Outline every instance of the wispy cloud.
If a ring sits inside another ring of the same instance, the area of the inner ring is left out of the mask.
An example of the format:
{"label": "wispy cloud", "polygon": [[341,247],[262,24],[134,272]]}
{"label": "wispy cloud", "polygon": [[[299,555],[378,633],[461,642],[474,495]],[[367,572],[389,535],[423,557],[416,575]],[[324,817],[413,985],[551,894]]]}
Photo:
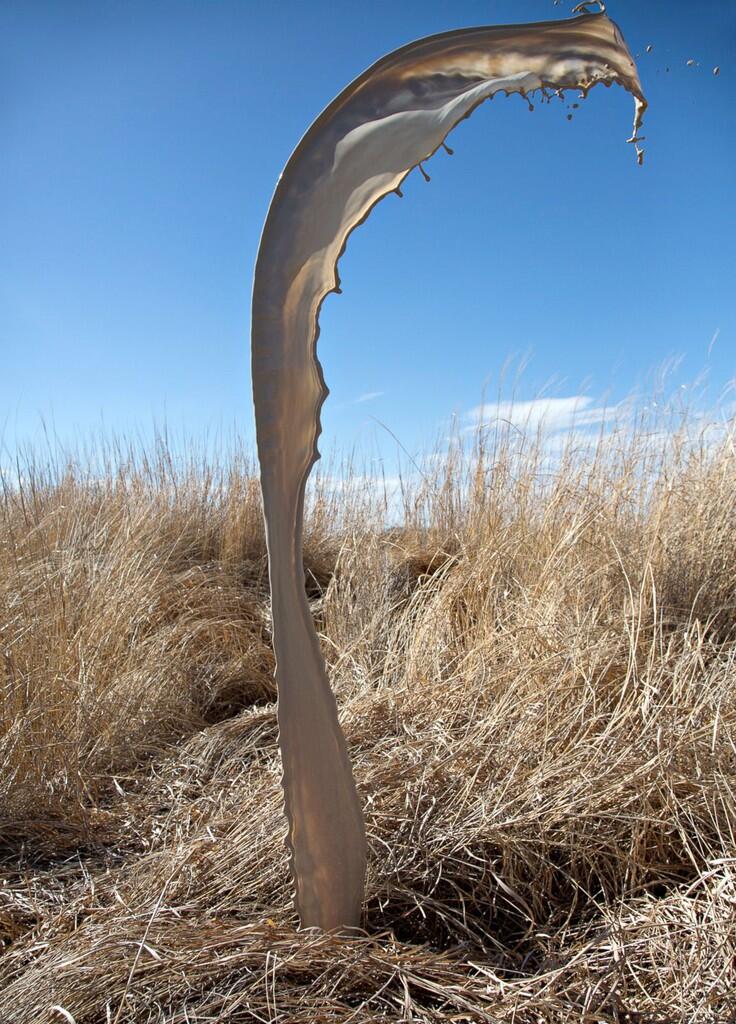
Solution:
{"label": "wispy cloud", "polygon": [[710,358],[713,348],[717,341],[719,337],[721,330],[719,326],[715,331],[710,342],[707,352],[707,357]]}
{"label": "wispy cloud", "polygon": [[367,490],[379,494],[390,493],[401,487],[403,479],[400,475],[377,475],[351,473],[346,476],[325,473],[321,473],[315,480],[313,487],[327,491],[344,492],[349,491],[358,492]]}
{"label": "wispy cloud", "polygon": [[325,496],[344,498],[344,508],[350,508],[352,499],[362,502],[366,498],[373,509],[380,510],[386,515],[388,523],[399,523],[403,515],[403,507],[402,495],[404,488],[418,487],[419,479],[410,472],[402,475],[360,474],[350,472],[346,475],[321,473],[307,485],[307,492],[310,496],[315,493]]}
{"label": "wispy cloud", "polygon": [[562,398],[541,398],[525,401],[503,401],[474,407],[465,414],[464,419],[471,423],[464,431],[469,432],[480,426],[486,426],[498,423],[507,423],[520,428],[531,429],[541,428],[549,432],[602,424],[615,418],[620,410],[593,405],[593,400],[587,396],[576,395]]}
{"label": "wispy cloud", "polygon": [[376,391],[374,392],[369,392],[361,395],[354,400],[352,404],[360,404],[372,401],[386,394],[382,391]]}

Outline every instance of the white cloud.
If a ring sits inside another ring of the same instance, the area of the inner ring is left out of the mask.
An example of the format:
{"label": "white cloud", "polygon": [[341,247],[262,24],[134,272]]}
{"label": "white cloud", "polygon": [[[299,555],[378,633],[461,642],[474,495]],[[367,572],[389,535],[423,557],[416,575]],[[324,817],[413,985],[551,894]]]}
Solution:
{"label": "white cloud", "polygon": [[611,434],[602,435],[597,431],[586,431],[573,428],[560,431],[549,436],[545,436],[543,441],[544,451],[549,454],[560,454],[566,451],[574,451],[578,453],[591,452],[626,436],[625,432],[617,431]]}
{"label": "white cloud", "polygon": [[616,407],[610,408],[593,406],[591,397],[575,395],[562,398],[540,398],[527,401],[505,401],[478,406],[468,411],[464,418],[471,422],[471,426],[465,428],[463,432],[469,432],[480,426],[485,426],[497,423],[507,423],[520,428],[531,429],[542,428],[546,431],[555,431],[601,424],[615,418],[617,412]]}
{"label": "white cloud", "polygon": [[370,392],[361,395],[353,401],[353,404],[361,404],[367,402],[372,401],[384,395],[384,392],[380,391]]}
{"label": "white cloud", "polygon": [[345,498],[345,509],[350,507],[351,499],[355,499],[359,502],[363,499],[367,499],[370,507],[385,514],[387,523],[399,523],[403,515],[402,491],[406,488],[416,488],[419,480],[415,474],[396,475],[368,474],[360,474],[349,472],[346,476],[324,473],[319,474],[307,484],[307,494],[310,499],[317,494],[329,497]]}
{"label": "white cloud", "polygon": [[717,327],[713,335],[708,348],[707,353],[707,357],[710,358],[713,348],[719,337],[721,329]]}
{"label": "white cloud", "polygon": [[377,493],[389,492],[401,487],[402,477],[397,475],[391,476],[359,474],[350,472],[346,477],[325,472],[316,474],[314,480],[309,483],[316,490],[321,489],[343,493],[351,490],[357,492],[365,490]]}

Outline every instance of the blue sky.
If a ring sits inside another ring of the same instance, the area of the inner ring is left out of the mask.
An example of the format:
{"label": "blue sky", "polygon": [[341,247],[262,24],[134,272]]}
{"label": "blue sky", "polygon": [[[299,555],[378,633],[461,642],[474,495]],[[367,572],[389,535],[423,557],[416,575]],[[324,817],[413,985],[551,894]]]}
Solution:
{"label": "blue sky", "polygon": [[[544,0],[305,3],[214,0],[89,0],[3,0],[0,9],[0,422],[6,448],[39,435],[42,421],[67,445],[98,430],[147,435],[156,421],[195,438],[234,430],[253,438],[248,350],[250,288],[260,230],[278,174],[304,129],[337,92],[379,56],[414,38],[459,26],[563,18],[573,5]],[[633,105],[622,89],[594,90],[569,123],[564,105],[537,106],[532,115],[518,96],[482,106],[453,136],[454,158],[439,153],[427,166],[432,182],[412,174],[403,200],[390,196],[353,237],[340,267],[344,293],[324,304],[319,352],[330,388],[321,447],[393,448],[393,433],[410,452],[433,440],[454,413],[469,424],[484,392],[495,398],[505,364],[527,361],[515,390],[518,399],[585,396],[591,409],[651,386],[652,374],[667,361],[682,357],[670,380],[676,387],[707,371],[711,402],[736,374],[736,179],[736,5],[712,0],[611,0],[607,8],[636,54],[649,104],[645,166],[638,168],[628,138]]]}

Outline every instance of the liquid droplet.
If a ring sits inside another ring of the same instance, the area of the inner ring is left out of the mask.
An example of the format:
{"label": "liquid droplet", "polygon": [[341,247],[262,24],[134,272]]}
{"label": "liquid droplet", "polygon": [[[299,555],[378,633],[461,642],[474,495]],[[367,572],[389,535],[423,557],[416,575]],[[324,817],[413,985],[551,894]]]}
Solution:
{"label": "liquid droplet", "polygon": [[721,67],[718,66],[714,67],[713,72],[714,76],[718,76],[720,73],[720,68]]}
{"label": "liquid droplet", "polygon": [[653,49],[653,45],[652,44],[648,44],[646,47],[646,51],[647,53],[651,53]]}
{"label": "liquid droplet", "polygon": [[417,165],[420,171],[426,182],[429,182],[431,179],[421,163]]}

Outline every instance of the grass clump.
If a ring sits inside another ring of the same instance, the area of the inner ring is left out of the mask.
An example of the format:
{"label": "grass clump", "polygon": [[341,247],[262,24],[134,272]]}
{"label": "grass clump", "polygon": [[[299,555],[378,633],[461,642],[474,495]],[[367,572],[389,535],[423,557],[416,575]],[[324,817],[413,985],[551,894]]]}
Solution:
{"label": "grass clump", "polygon": [[727,1022],[735,1018],[736,946],[736,450],[732,431],[696,437],[687,423],[665,433],[638,422],[581,446],[575,435],[557,452],[544,436],[502,427],[433,459],[389,496],[357,473],[316,483],[307,505],[305,580],[333,681],[364,807],[370,850],[364,935],[348,938],[296,930],[284,848],[265,552],[256,477],[247,457],[179,465],[163,445],[154,456],[109,451],[94,470],[79,460],[41,469],[29,461],[6,483],[0,513],[0,639],[3,679],[0,712],[0,937],[0,1020],[14,1024],[123,1022],[290,1021]]}

